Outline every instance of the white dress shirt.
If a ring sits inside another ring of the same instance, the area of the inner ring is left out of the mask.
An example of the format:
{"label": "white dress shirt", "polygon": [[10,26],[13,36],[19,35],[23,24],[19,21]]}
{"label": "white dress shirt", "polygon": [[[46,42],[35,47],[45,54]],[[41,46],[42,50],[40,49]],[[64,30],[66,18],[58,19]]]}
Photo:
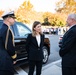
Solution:
{"label": "white dress shirt", "polygon": [[40,40],[40,35],[36,35],[36,39],[38,44],[38,46],[40,46],[41,38]]}

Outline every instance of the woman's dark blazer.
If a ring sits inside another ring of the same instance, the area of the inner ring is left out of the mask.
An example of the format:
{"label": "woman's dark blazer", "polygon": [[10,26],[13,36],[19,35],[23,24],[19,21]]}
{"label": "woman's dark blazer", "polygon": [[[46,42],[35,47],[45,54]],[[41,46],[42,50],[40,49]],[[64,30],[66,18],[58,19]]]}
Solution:
{"label": "woman's dark blazer", "polygon": [[7,46],[7,51],[5,48],[5,44],[6,38],[8,27],[6,24],[3,24],[1,29],[0,30],[0,70],[8,70],[12,72],[14,72],[13,63],[11,56],[15,55],[15,49],[13,45],[12,39],[12,35],[10,31],[9,32]]}
{"label": "woman's dark blazer", "polygon": [[44,42],[44,35],[40,35],[41,39],[40,47],[39,48],[37,42],[36,37],[33,37],[32,34],[29,34],[27,38],[26,45],[26,49],[28,53],[28,56],[29,60],[42,60],[43,58],[43,50],[42,50]]}

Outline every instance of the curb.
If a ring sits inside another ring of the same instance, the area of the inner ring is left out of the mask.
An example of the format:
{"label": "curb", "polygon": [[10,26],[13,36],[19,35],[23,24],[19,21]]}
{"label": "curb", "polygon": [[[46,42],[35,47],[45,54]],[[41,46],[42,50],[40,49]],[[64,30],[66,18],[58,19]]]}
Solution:
{"label": "curb", "polygon": [[60,60],[58,60],[47,65],[43,67],[42,66],[42,71],[52,66],[53,65],[54,65],[61,62],[61,58]]}

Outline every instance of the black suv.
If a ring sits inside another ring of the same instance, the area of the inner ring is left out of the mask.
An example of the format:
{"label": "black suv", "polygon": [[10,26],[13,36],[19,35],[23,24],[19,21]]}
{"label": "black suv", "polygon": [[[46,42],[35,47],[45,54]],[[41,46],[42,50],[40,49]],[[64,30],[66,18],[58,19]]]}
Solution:
{"label": "black suv", "polygon": [[[25,48],[25,43],[27,39],[28,34],[32,33],[31,32],[31,30],[24,24],[20,22],[14,22],[16,23],[12,26],[11,27],[11,28],[13,31],[15,38],[14,37],[15,43],[15,48],[17,52],[17,61],[18,61],[16,65],[21,65],[26,63],[27,61],[28,63],[28,56],[27,58],[28,55]],[[45,38],[44,43],[45,41],[43,49],[44,56],[43,63],[46,63],[48,60],[50,53],[50,42],[48,38]],[[4,20],[0,20],[0,28],[1,28],[3,21]]]}

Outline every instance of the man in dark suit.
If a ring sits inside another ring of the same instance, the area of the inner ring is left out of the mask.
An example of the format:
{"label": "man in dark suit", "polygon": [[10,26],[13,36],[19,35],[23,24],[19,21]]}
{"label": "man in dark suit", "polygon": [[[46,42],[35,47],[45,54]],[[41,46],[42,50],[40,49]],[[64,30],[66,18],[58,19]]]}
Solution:
{"label": "man in dark suit", "polygon": [[16,56],[15,50],[14,37],[13,33],[10,28],[10,26],[14,24],[15,20],[15,16],[13,11],[9,12],[5,12],[2,16],[3,20],[3,24],[0,30],[0,75],[14,75],[14,69],[13,64],[16,63],[12,61],[15,60],[17,55]]}
{"label": "man in dark suit", "polygon": [[70,26],[69,30],[64,34],[62,41],[62,45],[60,50],[59,53],[62,58],[62,75],[76,75],[76,14],[70,14],[67,19],[67,21],[66,21],[68,26]]}

